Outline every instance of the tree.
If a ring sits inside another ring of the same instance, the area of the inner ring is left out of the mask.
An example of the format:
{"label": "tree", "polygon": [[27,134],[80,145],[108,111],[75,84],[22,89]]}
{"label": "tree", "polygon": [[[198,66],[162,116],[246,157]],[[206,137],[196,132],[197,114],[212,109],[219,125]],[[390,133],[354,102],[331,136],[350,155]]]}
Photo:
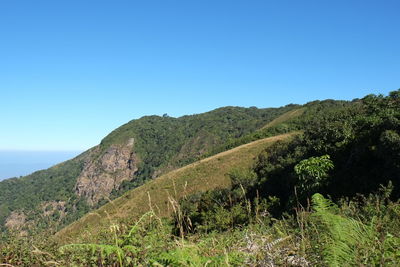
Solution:
{"label": "tree", "polygon": [[306,194],[308,195],[315,192],[323,186],[327,185],[328,181],[328,171],[334,168],[334,164],[330,159],[330,155],[324,155],[319,157],[311,157],[307,159],[301,161],[296,165],[295,165],[294,169],[299,178],[298,183],[302,195]]}

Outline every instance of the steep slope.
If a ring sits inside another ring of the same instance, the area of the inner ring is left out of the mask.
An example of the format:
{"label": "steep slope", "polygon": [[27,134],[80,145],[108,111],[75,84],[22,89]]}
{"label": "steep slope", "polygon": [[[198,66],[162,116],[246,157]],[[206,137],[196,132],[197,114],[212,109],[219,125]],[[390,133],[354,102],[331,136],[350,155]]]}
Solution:
{"label": "steep slope", "polygon": [[[340,256],[344,263],[355,265],[381,265],[398,266],[399,256],[396,249],[400,244],[399,230],[400,140],[400,90],[385,96],[369,95],[351,102],[326,100],[306,104],[301,115],[297,116],[295,111],[283,114],[266,127],[239,138],[240,143],[253,137],[257,140],[211,156],[160,176],[129,192],[62,230],[55,236],[49,237],[21,238],[9,237],[0,244],[0,258],[4,264],[24,264],[28,266],[60,265],[147,266],[154,265],[177,266],[184,265],[203,266],[207,265],[252,266],[276,265],[311,266],[324,266]],[[111,150],[98,159],[117,162],[121,155]],[[28,220],[25,215],[14,211],[8,223],[13,224]],[[289,129],[292,133],[266,138],[260,137]],[[129,140],[112,146],[134,146],[135,140]],[[344,254],[340,249],[344,243],[346,250]],[[310,197],[312,208],[305,210],[301,208],[310,206]],[[49,203],[48,207],[58,207],[53,203]],[[251,170],[240,170],[251,166]],[[304,222],[299,226],[296,221]]]}
{"label": "steep slope", "polygon": [[[71,193],[75,185],[77,176],[81,173],[91,151],[90,150],[67,162],[56,165],[46,170],[39,171],[25,177],[8,179],[0,182],[0,229],[4,231],[12,229],[20,231],[34,225],[40,228],[50,224],[49,220],[55,223],[63,224],[67,224],[78,218],[80,214],[86,212],[88,208],[85,201],[81,201]],[[43,218],[43,220],[37,220],[34,222],[33,218]],[[20,217],[20,221],[15,219]],[[66,213],[70,214],[67,218]]]}
{"label": "steep slope", "polygon": [[137,188],[130,191],[119,198],[105,205],[96,211],[88,214],[81,219],[60,231],[57,235],[57,239],[63,242],[71,242],[79,240],[87,240],[96,239],[96,235],[114,223],[128,223],[133,221],[151,209],[161,216],[171,216],[172,208],[170,201],[174,201],[198,191],[204,191],[220,187],[228,187],[230,183],[228,174],[234,167],[246,168],[250,167],[253,163],[255,157],[268,146],[277,141],[286,140],[296,133],[291,133],[258,140],[218,154],[191,164],[179,169],[170,172]]}
{"label": "steep slope", "polygon": [[206,113],[176,118],[165,116],[149,116],[129,122],[114,131],[102,140],[100,144],[72,160],[63,163],[46,170],[40,171],[26,177],[10,179],[0,182],[0,227],[2,231],[13,229],[19,231],[34,229],[56,230],[74,221],[89,211],[107,203],[109,198],[119,197],[124,192],[140,185],[145,181],[195,161],[210,151],[215,147],[224,143],[228,140],[234,140],[255,131],[282,114],[298,107],[294,104],[280,108],[261,109],[253,108],[227,107],[214,110]]}

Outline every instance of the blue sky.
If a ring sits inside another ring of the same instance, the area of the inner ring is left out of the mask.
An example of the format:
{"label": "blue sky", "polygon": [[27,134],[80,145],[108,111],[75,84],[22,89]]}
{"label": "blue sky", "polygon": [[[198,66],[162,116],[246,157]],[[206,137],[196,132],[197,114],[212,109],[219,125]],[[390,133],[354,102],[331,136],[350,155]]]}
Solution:
{"label": "blue sky", "polygon": [[16,177],[27,175],[32,173],[35,171],[48,168],[56,164],[66,160],[75,157],[80,153],[77,151],[11,151],[6,151],[0,150],[0,181],[7,178]]}
{"label": "blue sky", "polygon": [[98,144],[105,135],[127,121],[146,115],[167,113],[172,116],[204,112],[222,106],[230,105],[268,107],[328,98],[351,99],[371,93],[385,93],[400,88],[400,16],[400,1],[349,1],[238,1],[234,0],[224,1],[87,1],[30,1],[1,0],[0,5],[0,150],[82,150]]}

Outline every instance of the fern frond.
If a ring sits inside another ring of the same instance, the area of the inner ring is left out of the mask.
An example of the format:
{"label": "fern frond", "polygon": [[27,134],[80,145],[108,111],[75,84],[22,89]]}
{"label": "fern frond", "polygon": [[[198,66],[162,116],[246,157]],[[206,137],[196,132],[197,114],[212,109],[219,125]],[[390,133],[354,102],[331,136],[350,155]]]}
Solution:
{"label": "fern frond", "polygon": [[362,252],[362,249],[373,245],[376,234],[373,224],[369,225],[366,225],[359,221],[335,214],[337,207],[330,200],[326,199],[320,194],[314,194],[312,198],[313,207],[315,211],[314,216],[318,218],[326,229],[325,234],[324,254],[327,262],[330,266],[343,266],[355,264],[357,256]]}
{"label": "fern frond", "polygon": [[115,255],[122,255],[124,251],[120,248],[116,246],[103,244],[68,244],[70,245],[65,245],[61,247],[60,247],[59,251],[63,254],[69,252],[85,252],[90,251],[93,256],[96,252],[106,253],[105,254],[106,256]]}

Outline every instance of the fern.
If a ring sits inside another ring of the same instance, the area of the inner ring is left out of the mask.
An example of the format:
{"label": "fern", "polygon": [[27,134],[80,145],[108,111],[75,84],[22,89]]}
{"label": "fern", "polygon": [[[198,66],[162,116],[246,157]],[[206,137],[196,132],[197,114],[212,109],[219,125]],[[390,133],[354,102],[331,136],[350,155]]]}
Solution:
{"label": "fern", "polygon": [[166,233],[170,230],[164,227],[162,221],[155,215],[153,211],[149,211],[133,224],[127,234],[123,234],[123,228],[116,224],[111,224],[109,228],[109,234],[112,234],[112,244],[71,244],[62,246],[59,250],[62,255],[71,255],[71,260],[79,264],[87,264],[91,265],[100,263],[105,264],[119,264],[115,266],[136,266],[142,253],[146,250],[146,253],[151,253],[150,250],[163,249],[163,241],[167,238]]}
{"label": "fern", "polygon": [[223,256],[208,256],[202,255],[200,248],[196,245],[191,245],[179,244],[175,249],[162,253],[155,259],[154,263],[159,264],[163,266],[186,266],[190,267],[201,266],[230,266],[229,259],[227,255]]}
{"label": "fern", "polygon": [[370,225],[366,225],[361,222],[354,219],[348,218],[335,214],[337,211],[337,207],[330,200],[326,199],[320,194],[314,194],[312,198],[313,207],[315,211],[314,216],[320,220],[326,229],[323,233],[324,244],[324,255],[328,265],[331,266],[342,266],[355,265],[361,261],[365,261],[368,255],[374,247],[375,237],[378,235],[374,228],[374,219]]}
{"label": "fern", "polygon": [[[120,266],[123,266],[122,261],[123,255],[124,257],[124,252],[122,248],[113,245],[99,244],[70,244],[62,246],[59,250],[61,254],[69,254],[77,261],[87,263],[87,260],[90,259],[95,262],[99,260],[104,261],[104,259],[110,259],[114,261],[115,256],[118,261]],[[97,255],[100,254],[100,257]],[[88,256],[89,253],[89,258]]]}

